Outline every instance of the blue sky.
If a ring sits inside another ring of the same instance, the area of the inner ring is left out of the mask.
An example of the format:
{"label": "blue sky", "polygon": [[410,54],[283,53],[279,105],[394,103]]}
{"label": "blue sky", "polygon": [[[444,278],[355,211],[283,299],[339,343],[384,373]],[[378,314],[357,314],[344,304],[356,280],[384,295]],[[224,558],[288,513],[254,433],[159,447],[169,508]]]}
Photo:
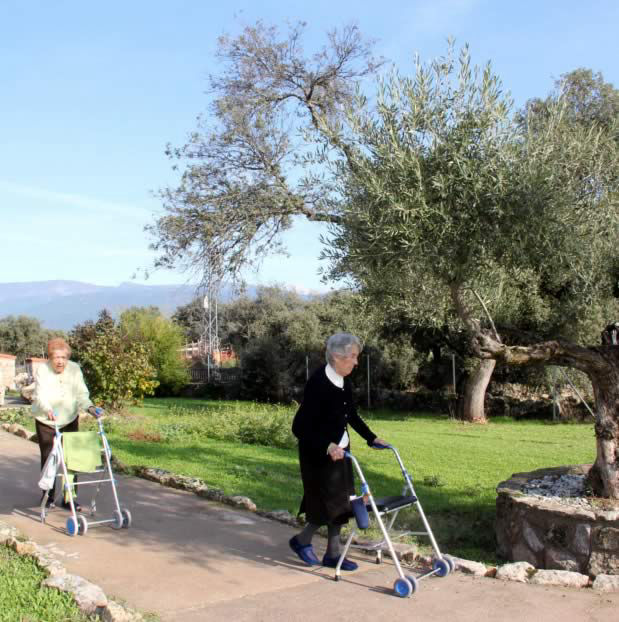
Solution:
{"label": "blue sky", "polygon": [[[143,228],[161,208],[153,192],[177,179],[164,153],[165,144],[181,145],[206,106],[207,75],[218,72],[214,56],[217,37],[223,33],[235,34],[258,19],[284,26],[286,20],[308,21],[306,52],[322,44],[325,31],[355,21],[365,35],[377,39],[376,52],[398,65],[402,73],[411,71],[415,52],[425,61],[444,54],[448,36],[454,36],[457,45],[469,43],[475,64],[490,60],[519,107],[529,98],[548,94],[556,77],[578,67],[591,67],[617,86],[619,3],[615,0],[519,0],[371,0],[227,0],[126,0],[120,1],[0,0],[1,149],[0,159],[0,282],[68,279],[112,286],[131,279],[137,269],[149,267],[153,260]],[[320,226],[300,222],[284,237],[291,257],[268,259],[258,273],[245,276],[252,283],[282,283],[302,289],[327,289],[317,276]],[[152,284],[185,283],[189,277],[178,272],[158,271],[147,282]]]}

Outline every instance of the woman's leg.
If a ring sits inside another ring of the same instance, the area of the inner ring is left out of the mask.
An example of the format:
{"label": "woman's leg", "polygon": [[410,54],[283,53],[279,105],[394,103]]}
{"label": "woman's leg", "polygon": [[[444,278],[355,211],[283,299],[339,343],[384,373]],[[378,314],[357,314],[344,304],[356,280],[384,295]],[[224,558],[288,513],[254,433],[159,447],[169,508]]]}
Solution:
{"label": "woman's leg", "polygon": [[[55,433],[54,429],[51,427],[46,425],[35,419],[35,427],[40,453],[41,470],[42,470],[49,455],[52,451]],[[48,502],[49,504],[53,503],[55,496],[55,479],[54,484],[49,491]]]}
{"label": "woman's leg", "polygon": [[35,428],[40,451],[41,463],[41,469],[42,469],[52,449],[55,432],[53,428],[42,423],[35,419]]}
{"label": "woman's leg", "polygon": [[320,526],[309,522],[302,531],[297,535],[292,537],[289,541],[289,546],[299,557],[304,563],[311,566],[316,565],[320,565],[320,562],[316,556],[311,543],[313,536]]}
{"label": "woman's leg", "polygon": [[[323,558],[323,566],[336,567],[341,555],[340,534],[342,528],[342,524],[328,524],[328,540],[327,549]],[[352,571],[357,569],[358,565],[354,562],[346,558],[341,561],[340,569],[346,571]]]}
{"label": "woman's leg", "polygon": [[296,537],[297,542],[302,546],[306,546],[310,544],[315,533],[319,528],[319,526],[312,523],[307,523],[305,527]]}
{"label": "woman's leg", "polygon": [[325,555],[331,558],[339,558],[341,551],[340,540],[340,536],[342,525],[333,525],[329,524],[328,527],[328,534],[327,547]]}

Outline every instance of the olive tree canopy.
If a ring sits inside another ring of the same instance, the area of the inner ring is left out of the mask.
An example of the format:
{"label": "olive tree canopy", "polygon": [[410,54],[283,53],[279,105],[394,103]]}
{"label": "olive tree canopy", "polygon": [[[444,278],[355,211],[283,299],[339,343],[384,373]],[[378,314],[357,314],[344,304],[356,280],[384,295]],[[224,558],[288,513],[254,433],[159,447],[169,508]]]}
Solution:
{"label": "olive tree canopy", "polygon": [[147,228],[153,239],[152,248],[158,252],[157,267],[182,267],[213,278],[237,276],[243,266],[260,259],[267,253],[281,250],[278,235],[290,226],[295,215],[315,221],[335,222],[340,215],[328,210],[319,187],[303,184],[298,169],[305,152],[304,133],[324,124],[336,123],[340,109],[350,100],[355,90],[355,83],[375,70],[378,64],[371,56],[371,42],[365,40],[354,25],[330,32],[325,46],[315,54],[305,55],[302,45],[303,22],[294,26],[282,37],[276,28],[259,23],[246,29],[236,38],[225,36],[219,39],[217,57],[223,68],[220,74],[210,78],[212,101],[208,113],[199,119],[199,125],[183,147],[168,149],[168,155],[183,168],[179,185],[160,191],[165,213]]}

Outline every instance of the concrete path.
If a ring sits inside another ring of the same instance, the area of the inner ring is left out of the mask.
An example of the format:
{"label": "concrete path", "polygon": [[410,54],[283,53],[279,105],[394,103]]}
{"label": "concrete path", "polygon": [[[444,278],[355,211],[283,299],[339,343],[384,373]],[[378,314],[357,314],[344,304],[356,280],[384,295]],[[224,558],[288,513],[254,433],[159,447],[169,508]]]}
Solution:
{"label": "concrete path", "polygon": [[[421,582],[418,593],[406,600],[393,596],[392,586],[397,573],[389,561],[377,567],[370,559],[354,554],[361,568],[335,583],[332,570],[305,568],[286,545],[294,530],[277,522],[202,499],[190,493],[164,488],[158,484],[131,477],[119,477],[118,491],[122,505],[130,509],[134,523],[130,529],[114,530],[105,525],[91,527],[85,536],[69,537],[63,528],[68,512],[58,509],[51,511],[46,524],[38,522],[38,491],[39,457],[37,445],[0,430],[0,519],[16,527],[32,540],[54,552],[69,571],[99,585],[109,597],[123,600],[137,610],[156,613],[163,622],[231,621],[277,621],[378,620],[384,618],[394,621],[409,619],[501,622],[524,621],[598,622],[616,620],[619,603],[619,594],[599,594],[590,589],[550,588],[469,577],[457,572],[443,579],[433,577]],[[111,509],[110,486],[106,485],[98,503],[98,518],[108,518]],[[80,493],[82,504],[91,497],[85,490]],[[321,556],[324,542],[318,541],[316,548]]]}

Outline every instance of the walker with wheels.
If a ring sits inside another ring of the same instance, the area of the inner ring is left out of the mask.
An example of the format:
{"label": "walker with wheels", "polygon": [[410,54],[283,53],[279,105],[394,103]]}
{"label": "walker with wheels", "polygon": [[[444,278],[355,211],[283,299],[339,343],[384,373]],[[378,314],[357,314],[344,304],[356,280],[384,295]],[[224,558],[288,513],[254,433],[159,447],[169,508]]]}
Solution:
{"label": "walker with wheels", "polygon": [[[91,526],[109,523],[113,529],[130,528],[132,520],[130,511],[120,505],[116,487],[116,483],[111,464],[111,450],[103,426],[103,410],[97,407],[96,412],[98,432],[60,432],[58,424],[54,422],[55,434],[53,448],[49,458],[56,463],[50,467],[56,472],[51,478],[62,477],[64,497],[70,506],[71,514],[66,522],[66,531],[69,536],[85,535]],[[74,441],[80,441],[92,457],[98,455],[98,465],[92,470],[71,469],[71,452],[65,452],[65,445],[71,446]],[[96,499],[103,483],[110,483],[113,492],[114,508],[111,519],[93,520],[96,513]],[[89,518],[76,510],[74,486],[81,488],[88,485],[95,485],[96,489],[89,505]],[[73,484],[72,471],[81,473],[100,474],[99,477]],[[47,487],[41,501],[40,518],[43,524],[46,520],[46,507],[51,487]],[[42,487],[43,476],[38,486]],[[44,471],[48,468],[47,462]]]}
{"label": "walker with wheels", "polygon": [[[454,561],[441,553],[421,505],[416,495],[411,478],[404,465],[396,448],[391,445],[375,444],[371,447],[380,450],[390,449],[394,453],[405,481],[402,495],[374,498],[356,458],[348,451],[345,456],[352,461],[361,481],[361,494],[350,499],[356,523],[349,536],[335,571],[335,580],[339,581],[341,565],[351,545],[357,529],[366,529],[369,525],[369,510],[373,511],[383,536],[383,540],[375,545],[359,547],[376,551],[376,563],[382,563],[382,547],[386,544],[399,576],[395,581],[393,588],[396,595],[403,598],[409,597],[419,589],[419,583],[422,579],[432,576],[445,577],[456,568]],[[393,546],[392,540],[389,532],[392,528],[399,512],[414,504],[422,521],[425,531],[415,532],[410,531],[399,534],[397,538],[408,535],[425,536],[429,538],[434,554],[432,569],[416,577],[411,574],[405,574]],[[383,517],[387,517],[388,521],[386,526]]]}

